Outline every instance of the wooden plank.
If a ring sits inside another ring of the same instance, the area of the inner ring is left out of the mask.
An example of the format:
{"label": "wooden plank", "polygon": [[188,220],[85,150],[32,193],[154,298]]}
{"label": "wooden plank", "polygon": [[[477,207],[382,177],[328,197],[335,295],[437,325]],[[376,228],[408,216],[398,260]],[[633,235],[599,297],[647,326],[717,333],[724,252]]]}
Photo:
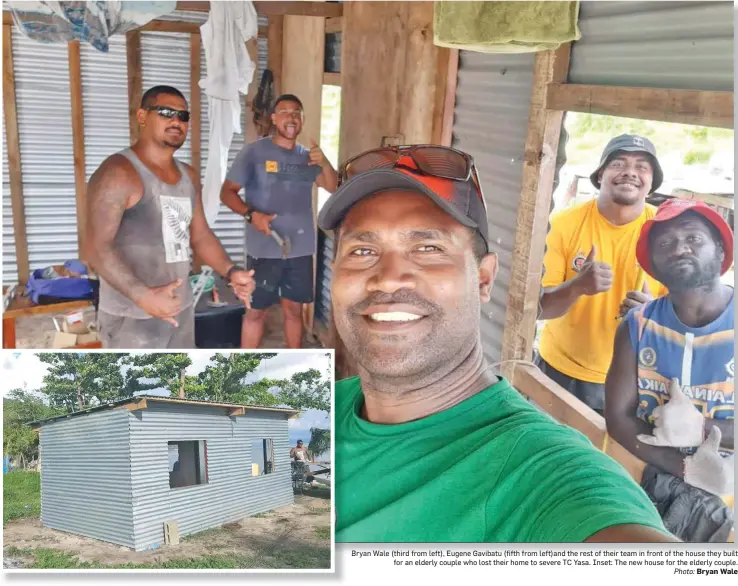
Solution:
{"label": "wooden plank", "polygon": [[[303,128],[299,142],[309,148],[311,139],[320,143],[322,94],[325,46],[325,18],[301,16],[285,16],[283,22],[282,75],[282,92],[296,95],[303,102],[304,114]],[[312,333],[314,321],[314,303],[303,305],[303,320],[306,332]],[[317,188],[313,186],[313,219],[317,234]],[[317,272],[317,258],[313,254],[313,291]]]}
{"label": "wooden plank", "polygon": [[147,408],[147,402],[146,398],[141,400],[125,404],[124,406],[127,410],[132,411],[139,410]]}
{"label": "wooden plank", "polygon": [[412,143],[430,142],[432,138],[438,47],[433,46],[433,2],[349,2],[344,4],[343,33],[341,52],[342,97],[341,112],[340,160],[344,160],[365,150],[380,146],[385,137],[402,137],[403,142]]}
{"label": "wooden plank", "polygon": [[258,130],[254,124],[252,103],[257,94],[260,81],[258,74],[258,40],[251,38],[246,43],[247,50],[251,59],[257,66],[254,72],[245,101],[245,119],[244,140],[247,145],[259,139]]}
{"label": "wooden plank", "polygon": [[12,25],[14,24],[14,20],[12,15],[10,11],[8,10],[3,10],[3,25]]}
{"label": "wooden plank", "polygon": [[732,210],[734,209],[734,198],[732,195],[722,194],[717,194],[699,193],[684,189],[674,189],[671,195],[681,199],[694,200],[701,201],[708,204]]}
{"label": "wooden plank", "polygon": [[268,21],[267,44],[267,68],[272,72],[274,81],[274,91],[275,97],[280,95],[282,86],[283,36],[283,30],[284,16],[269,16]]}
{"label": "wooden plank", "polygon": [[199,86],[199,82],[201,77],[201,36],[198,34],[192,34],[190,38],[190,102],[189,107],[191,114],[189,131],[191,142],[191,163],[199,179],[201,176],[201,91]]}
{"label": "wooden plank", "polygon": [[[329,17],[340,17],[343,13],[343,4],[311,1],[301,1],[254,1],[253,4],[257,13],[265,16],[282,15],[311,16],[328,18]],[[210,10],[210,1],[197,0],[193,1],[182,0],[177,2],[176,7],[177,10],[206,12]]]}
{"label": "wooden plank", "polygon": [[537,368],[529,365],[520,365],[514,372],[513,386],[559,422],[576,429],[588,437],[595,447],[604,451],[623,466],[639,484],[646,464],[632,454],[607,435],[605,419],[576,398],[576,397],[554,382]]}
{"label": "wooden plank", "polygon": [[26,284],[30,274],[23,190],[19,132],[17,116],[15,84],[14,67],[11,34],[11,25],[3,24],[3,104],[5,124],[7,154],[15,249],[19,283]]}
{"label": "wooden plank", "polygon": [[163,32],[174,32],[195,34],[200,35],[200,24],[191,22],[162,20],[152,20],[144,25],[135,29],[136,32],[148,31]]}
{"label": "wooden plank", "polygon": [[438,53],[438,63],[436,73],[436,86],[435,93],[432,138],[433,144],[441,144],[445,146],[451,146],[452,141],[453,123],[458,70],[459,50],[455,49],[439,48]]}
{"label": "wooden plank", "polygon": [[138,135],[138,124],[136,116],[141,104],[142,92],[142,77],[140,33],[135,31],[126,32],[126,47],[128,86],[129,126],[130,141],[132,145],[137,141]]}
{"label": "wooden plank", "polygon": [[325,25],[325,34],[333,34],[342,32],[343,26],[343,17],[334,17],[332,18],[327,18]]}
{"label": "wooden plank", "polygon": [[8,318],[3,315],[2,331],[3,349],[16,349],[16,329],[15,318]]}
{"label": "wooden plank", "polygon": [[73,136],[73,152],[75,183],[75,190],[77,225],[78,252],[79,258],[83,260],[83,244],[85,235],[87,210],[86,190],[85,145],[84,128],[83,91],[82,84],[80,46],[79,41],[73,41],[68,43],[69,76],[72,126]]}
{"label": "wooden plank", "polygon": [[323,77],[323,85],[341,86],[341,74],[338,72],[324,72]]}
{"label": "wooden plank", "polygon": [[93,306],[92,300],[76,300],[45,305],[39,305],[34,303],[27,297],[19,297],[16,295],[9,306],[3,313],[3,318],[6,319],[24,317],[28,317],[36,315],[61,313],[75,309],[79,309]]}
{"label": "wooden plank", "polygon": [[234,408],[229,411],[229,416],[240,416],[245,415],[246,411],[244,407],[236,407],[238,408]]}
{"label": "wooden plank", "polygon": [[582,112],[677,123],[728,128],[733,128],[734,112],[734,92],[686,90],[568,84],[561,82],[552,82],[546,90],[546,108],[553,110]]}
{"label": "wooden plank", "polygon": [[[553,81],[560,82],[566,79],[570,55],[570,43],[556,50],[537,53],[535,62],[530,114],[524,156],[521,196],[519,201],[515,242],[513,252],[513,264],[506,313],[502,353],[502,360],[531,360],[539,305],[543,258],[549,218],[559,140],[563,119],[563,112],[545,109],[546,88]],[[502,373],[511,378],[516,363],[507,363],[502,366]]]}

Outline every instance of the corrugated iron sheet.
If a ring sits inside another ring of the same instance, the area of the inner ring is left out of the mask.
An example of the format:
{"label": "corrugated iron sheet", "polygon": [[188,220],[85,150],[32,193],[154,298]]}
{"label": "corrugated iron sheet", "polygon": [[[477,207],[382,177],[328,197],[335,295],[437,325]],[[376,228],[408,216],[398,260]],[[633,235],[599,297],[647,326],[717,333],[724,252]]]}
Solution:
{"label": "corrugated iron sheet", "polygon": [[13,26],[12,36],[16,89],[17,113],[20,139],[21,163],[30,266],[32,270],[76,258],[78,254],[71,113],[67,45],[63,44],[46,44],[35,42],[18,33]]}
{"label": "corrugated iron sheet", "polygon": [[[180,535],[184,536],[294,502],[290,475],[288,425],[286,416],[279,414],[251,414],[229,418],[226,409],[200,408],[183,405],[162,406],[153,405],[145,410],[131,414],[131,462],[136,550],[141,551],[163,543],[163,521],[175,520],[179,523]],[[167,441],[207,440],[208,484],[176,489],[169,489]],[[251,439],[273,438],[275,458],[275,473],[260,477],[251,477]]]}
{"label": "corrugated iron sheet", "polygon": [[86,43],[81,44],[80,49],[83,93],[85,164],[87,181],[107,157],[130,146],[127,87],[128,81],[126,54],[126,40],[124,35],[113,35],[109,40],[109,53],[102,53]]}
{"label": "corrugated iron sheet", "polygon": [[318,230],[317,262],[315,308],[315,319],[322,323],[324,327],[328,328],[330,323],[331,309],[331,281],[332,277],[331,264],[333,259],[334,241],[331,237],[322,230]]}
{"label": "corrugated iron sheet", "polygon": [[734,79],[733,59],[734,7],[732,2],[601,2],[585,1],[580,3],[579,24],[583,39],[573,44],[569,77],[571,83],[702,90],[733,91]]}
{"label": "corrugated iron sheet", "polygon": [[134,548],[134,538],[129,441],[129,410],[119,409],[62,421],[45,427],[40,432],[41,488],[41,521],[44,526]]}
{"label": "corrugated iron sheet", "polygon": [[491,301],[482,307],[481,335],[486,356],[491,361],[499,360],[501,353],[518,209],[522,182],[523,159],[530,109],[535,54],[499,55],[461,51],[458,76],[453,133],[453,143],[455,147],[472,155],[478,168],[488,210],[489,231],[492,251],[497,253],[499,260],[499,271],[493,288]]}

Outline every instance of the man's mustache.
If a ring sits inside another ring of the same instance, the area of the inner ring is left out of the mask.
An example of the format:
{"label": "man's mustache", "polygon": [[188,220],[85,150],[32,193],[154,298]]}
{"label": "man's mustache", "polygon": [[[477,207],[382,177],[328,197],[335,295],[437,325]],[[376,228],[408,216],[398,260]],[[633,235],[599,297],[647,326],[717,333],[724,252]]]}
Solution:
{"label": "man's mustache", "polygon": [[359,303],[354,305],[349,308],[350,313],[360,314],[367,310],[370,306],[376,305],[395,304],[404,304],[413,306],[423,310],[429,315],[433,313],[439,314],[444,313],[440,306],[426,299],[415,292],[407,289],[401,289],[393,293],[375,292]]}

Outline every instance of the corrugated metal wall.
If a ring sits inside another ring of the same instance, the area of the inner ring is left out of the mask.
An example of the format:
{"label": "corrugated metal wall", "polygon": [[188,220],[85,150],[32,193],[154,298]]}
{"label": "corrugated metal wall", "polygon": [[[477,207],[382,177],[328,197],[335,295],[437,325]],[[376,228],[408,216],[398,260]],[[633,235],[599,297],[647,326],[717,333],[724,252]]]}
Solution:
{"label": "corrugated metal wall", "polygon": [[522,181],[523,157],[529,116],[535,54],[499,55],[461,51],[459,64],[453,133],[453,145],[473,156],[478,168],[488,210],[489,229],[492,251],[497,253],[499,260],[499,270],[492,292],[492,300],[482,307],[481,335],[486,356],[492,362],[500,359],[517,218]]}
{"label": "corrugated metal wall", "polygon": [[[12,28],[12,38],[16,87],[16,99],[21,155],[21,164],[30,267],[32,270],[76,258],[78,254],[70,93],[67,44],[44,44],[31,41]],[[14,281],[4,274],[4,282]]]}
{"label": "corrugated metal wall", "polygon": [[[145,550],[156,544],[163,545],[163,522],[176,519],[182,536],[200,531],[294,502],[290,473],[287,417],[277,413],[251,413],[245,416],[228,417],[226,409],[208,408],[180,405],[155,405],[131,414],[131,465],[136,551]],[[167,441],[207,440],[208,484],[171,490],[169,486]],[[251,477],[251,438],[270,438],[274,440],[275,473],[261,477]]]}
{"label": "corrugated metal wall", "polygon": [[733,55],[733,2],[599,2],[585,1],[580,3],[579,24],[583,39],[573,44],[569,81],[573,83],[683,89],[733,91],[734,82]]}
{"label": "corrugated metal wall", "polygon": [[42,427],[40,433],[41,485],[41,521],[44,526],[134,548],[134,537],[131,489],[129,438],[129,410],[117,409],[67,419]]}

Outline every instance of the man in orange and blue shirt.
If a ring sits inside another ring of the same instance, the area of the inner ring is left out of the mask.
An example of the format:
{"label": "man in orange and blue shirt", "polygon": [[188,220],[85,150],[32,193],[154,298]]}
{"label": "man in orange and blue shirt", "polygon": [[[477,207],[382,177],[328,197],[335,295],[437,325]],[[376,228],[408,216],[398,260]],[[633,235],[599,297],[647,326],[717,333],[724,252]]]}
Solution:
{"label": "man in orange and blue shirt", "polygon": [[638,260],[645,271],[667,286],[669,294],[630,311],[616,333],[613,361],[606,382],[606,418],[608,431],[615,440],[663,474],[672,491],[684,482],[721,498],[733,494],[734,457],[734,289],[719,280],[733,263],[733,235],[729,226],[716,211],[701,202],[669,200],[660,207],[655,217],[644,224],[636,249]]}

